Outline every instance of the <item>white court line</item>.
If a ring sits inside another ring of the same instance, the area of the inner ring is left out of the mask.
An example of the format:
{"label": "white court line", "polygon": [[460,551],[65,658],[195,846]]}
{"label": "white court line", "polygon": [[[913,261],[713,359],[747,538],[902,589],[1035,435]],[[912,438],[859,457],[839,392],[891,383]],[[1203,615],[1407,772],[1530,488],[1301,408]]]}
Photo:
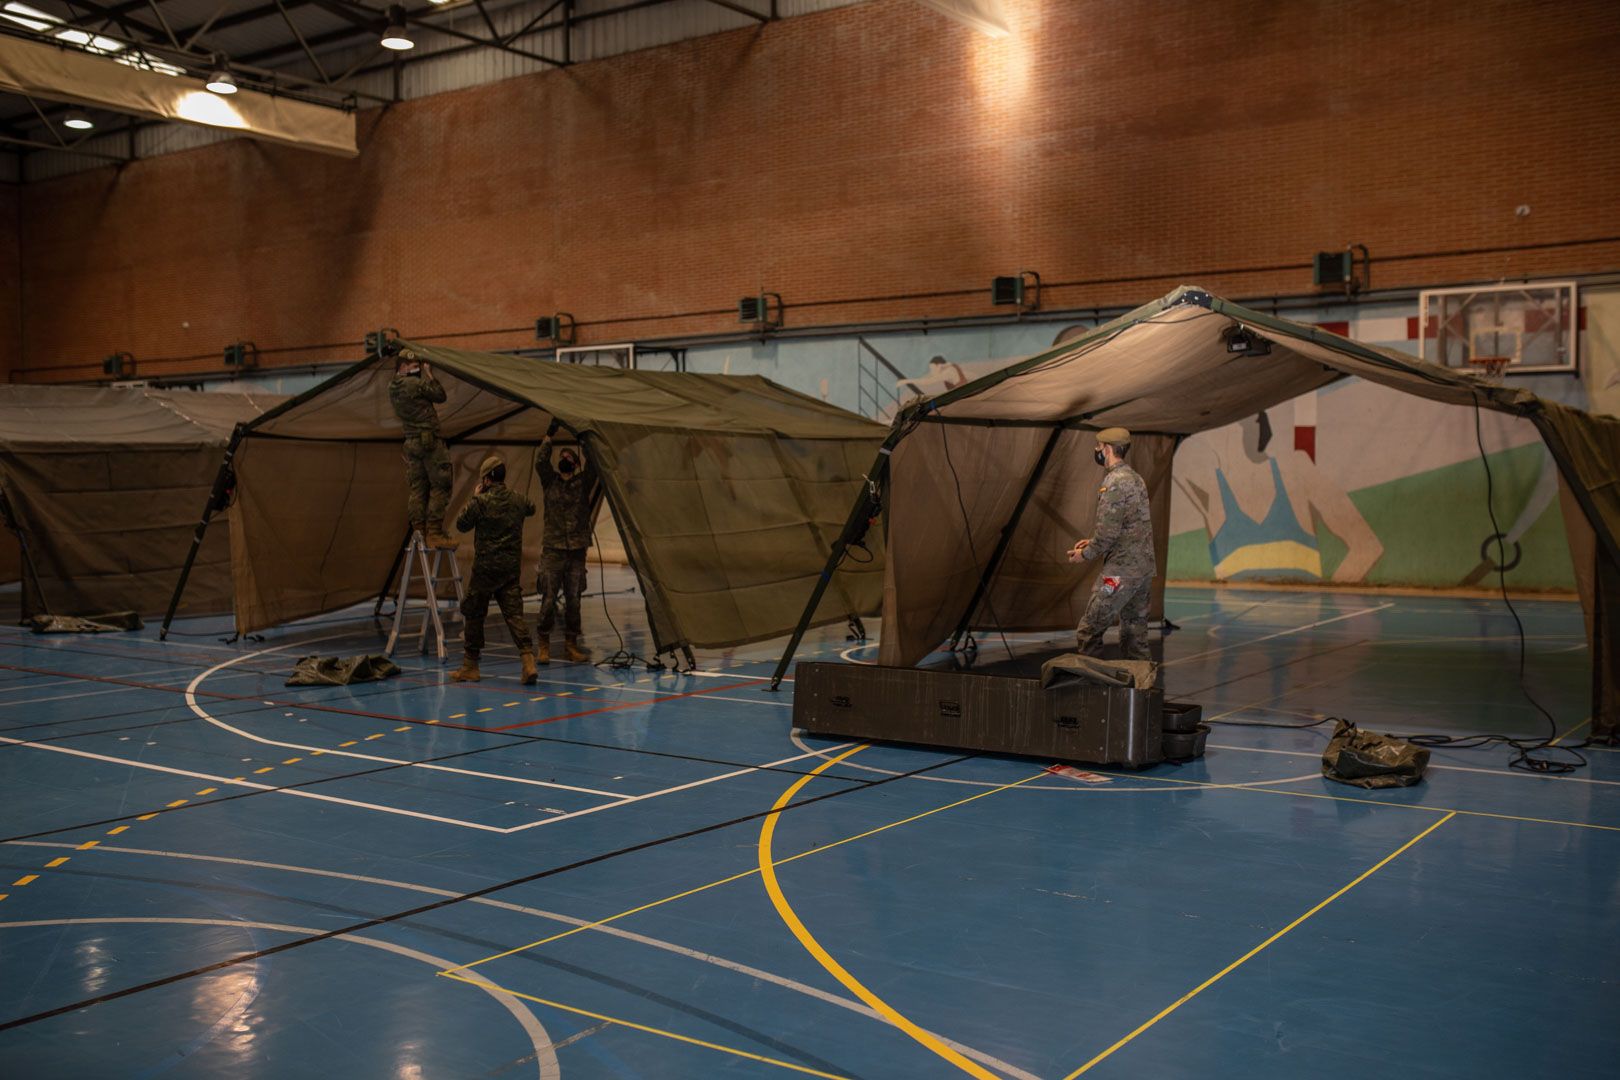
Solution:
{"label": "white court line", "polygon": [[52,744],[37,743],[0,736],[0,743],[21,746],[152,771],[204,780],[219,784],[273,792],[286,795],[390,813],[496,833],[503,833],[511,830],[479,823],[369,803],[297,789],[279,788],[246,780],[210,774],[90,752]]}
{"label": "white court line", "polygon": [[[44,681],[25,685],[17,685],[0,688],[0,694],[8,694],[19,691],[37,690],[59,685],[80,683],[86,680],[85,676],[58,677],[53,675],[44,677]],[[149,677],[155,675],[170,674],[174,673],[174,664],[161,669],[116,675],[116,677],[129,679]],[[30,678],[42,678],[36,674],[28,674],[20,682],[25,683]]]}
{"label": "white court line", "polygon": [[[1620,786],[1620,780],[1608,780],[1585,777],[1533,773],[1520,770],[1502,769],[1491,769],[1436,763],[1430,762],[1429,770],[1457,771],[1497,777],[1516,777],[1565,783],[1578,783],[1608,786]],[[1295,751],[1208,743],[1206,748],[1251,753],[1257,753],[1281,756],[1306,757],[1320,759],[1321,752]]]}
{"label": "white court line", "polygon": [[[329,932],[325,929],[234,919],[147,916],[137,917],[109,916],[28,920],[0,922],[0,928],[23,928],[80,925],[180,925],[254,929],[310,936]],[[556,1080],[561,1074],[551,1038],[526,1004],[502,988],[488,984],[469,982],[488,994],[513,1015],[530,1039],[539,1076],[543,1080]],[[348,934],[342,940],[383,950],[430,965],[443,966],[450,963],[442,958],[401,945],[370,937]]]}
{"label": "white court line", "polygon": [[290,647],[283,645],[274,648],[261,650],[224,661],[196,676],[185,690],[186,703],[196,715],[211,725],[246,739],[266,745],[301,750],[327,756],[337,756],[388,764],[399,765],[484,779],[509,782],[551,789],[559,789],[600,796],[619,801],[635,798],[621,793],[526,778],[446,766],[271,739],[258,736],[218,719],[201,707],[197,702],[196,691],[203,681],[222,669],[258,656]]}
{"label": "white court line", "polygon": [[[813,751],[756,766],[742,768],[734,771],[636,796],[627,797],[619,801],[568,813],[510,828],[506,832],[518,832],[583,816],[607,809],[614,809],[625,805],[671,794],[743,775],[800,761],[809,757],[820,756],[820,752]],[[847,743],[831,749],[841,749],[853,744]]]}
{"label": "white court line", "polygon": [[[20,705],[77,699],[138,691],[147,688],[120,686],[102,690],[86,691],[29,699],[0,702],[0,709]],[[171,683],[151,683],[151,688],[161,690],[176,690],[180,689],[185,677]],[[97,677],[87,676],[70,681],[82,683],[99,681]],[[226,677],[242,677],[258,673],[240,672]],[[133,676],[116,676],[120,678],[128,678]]]}
{"label": "white court line", "polygon": [[[467,902],[548,920],[658,949],[781,987],[887,1025],[888,1021],[874,1010],[857,1001],[745,964],[611,925],[499,900],[487,896],[471,897]],[[387,887],[447,898],[462,895],[451,890],[388,879],[308,867],[220,856],[100,845],[97,853],[127,854],[226,864],[322,877]],[[1032,1074],[940,1035],[945,1044],[1016,1080],[1039,1080]],[[36,841],[10,841],[12,845],[73,850],[77,845],[71,843]]]}
{"label": "white court line", "polygon": [[1302,632],[1363,615],[1380,611],[1395,606],[1394,602],[1388,602],[1380,605],[1359,610],[1301,626],[1281,631],[1188,656],[1178,657],[1162,664],[1160,668],[1165,668],[1188,661],[1260,643],[1269,640]]}
{"label": "white court line", "polygon": [[799,761],[819,754],[813,752],[745,768],[639,795],[621,797],[594,807],[541,819],[513,827],[501,827],[339,797],[298,789],[261,784],[240,778],[226,777],[95,753],[57,745],[40,743],[0,736],[0,743],[21,746],[153,771],[205,780],[220,784],[260,790],[426,820],[500,834],[509,834],[655,798]]}

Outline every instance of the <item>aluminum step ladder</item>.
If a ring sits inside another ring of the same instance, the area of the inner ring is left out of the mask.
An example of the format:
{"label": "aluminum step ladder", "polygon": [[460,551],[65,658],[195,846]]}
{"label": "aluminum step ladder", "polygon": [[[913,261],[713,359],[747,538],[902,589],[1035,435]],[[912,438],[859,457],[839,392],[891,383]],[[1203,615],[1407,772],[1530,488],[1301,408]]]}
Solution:
{"label": "aluminum step ladder", "polygon": [[464,590],[455,549],[427,548],[421,532],[413,530],[403,557],[393,622],[385,653],[392,656],[404,629],[413,574],[425,590],[424,606],[417,634],[419,653],[428,653],[428,631],[431,626],[438,659],[443,662],[447,655],[444,621],[441,617],[441,605],[449,599],[439,597],[438,587],[446,581],[452,582],[454,597],[454,620],[464,622],[461,606],[464,598]]}

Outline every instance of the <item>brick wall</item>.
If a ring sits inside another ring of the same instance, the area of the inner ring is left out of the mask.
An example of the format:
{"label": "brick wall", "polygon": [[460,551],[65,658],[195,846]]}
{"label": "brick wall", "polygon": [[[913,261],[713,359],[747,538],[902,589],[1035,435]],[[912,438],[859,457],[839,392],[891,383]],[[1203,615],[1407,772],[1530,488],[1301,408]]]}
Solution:
{"label": "brick wall", "polygon": [[1619,236],[1620,5],[1604,2],[1127,2],[1123,0],[1006,0],[1014,35],[993,41],[908,0],[874,2],[371,111],[361,116],[361,157],[348,162],[241,140],[28,186],[20,192],[25,329],[16,379],[86,378],[106,352],[129,349],[149,372],[215,369],[224,342],[254,340],[273,364],[342,357],[369,326],[490,348],[531,344],[534,315],[570,310],[589,341],[735,330],[734,300],[761,287],[783,293],[792,325],[988,312],[988,278],[1028,267],[1043,274],[1049,308],[1145,301],[1188,279],[1234,297],[1310,292],[1310,253],[1358,241],[1372,248],[1377,287],[1620,269],[1620,242],[1420,259],[1392,257]]}

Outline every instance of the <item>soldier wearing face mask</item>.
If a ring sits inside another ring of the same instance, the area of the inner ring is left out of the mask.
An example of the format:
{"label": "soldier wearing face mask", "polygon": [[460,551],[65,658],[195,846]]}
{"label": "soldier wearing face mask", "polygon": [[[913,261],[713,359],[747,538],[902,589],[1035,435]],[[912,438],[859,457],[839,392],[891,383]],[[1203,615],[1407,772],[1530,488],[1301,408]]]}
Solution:
{"label": "soldier wearing face mask", "polygon": [[1147,627],[1151,584],[1157,570],[1147,487],[1139,474],[1124,461],[1130,447],[1131,434],[1125,428],[1109,428],[1098,432],[1094,458],[1106,471],[1099,493],[1096,522],[1092,537],[1080,540],[1068,554],[1069,562],[1102,560],[1102,566],[1086,611],[1076,631],[1080,653],[1099,656],[1105,630],[1117,620],[1121,626],[1120,639],[1124,659],[1148,660]]}
{"label": "soldier wearing face mask", "polygon": [[555,467],[552,463],[552,441],[549,434],[541,443],[535,466],[544,490],[544,525],[543,548],[537,584],[540,602],[538,623],[538,663],[550,662],[550,634],[559,594],[563,600],[566,656],[569,662],[578,663],[588,659],[580,646],[581,622],[580,601],[587,579],[587,552],[592,542],[592,515],[598,475],[576,446],[566,446],[558,453]]}

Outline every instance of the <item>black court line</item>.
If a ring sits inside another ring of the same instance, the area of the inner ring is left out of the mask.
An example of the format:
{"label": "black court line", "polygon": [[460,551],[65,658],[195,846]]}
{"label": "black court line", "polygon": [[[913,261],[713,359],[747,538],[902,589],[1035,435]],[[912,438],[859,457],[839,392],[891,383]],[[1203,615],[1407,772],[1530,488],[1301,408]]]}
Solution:
{"label": "black court line", "polygon": [[581,859],[440,900],[247,953],[23,1017],[0,1023],[0,1032],[38,1022],[302,947],[410,918],[519,886],[646,850],[717,831],[854,793],[862,792],[979,757],[977,753],[970,753],[872,781],[846,780],[850,786],[776,809],[767,809]]}
{"label": "black court line", "polygon": [[[857,1080],[861,1075],[822,1060],[806,1050],[689,1001],[663,994],[650,988],[601,971],[530,950],[518,955],[524,960],[613,989],[725,1029],[827,1072]],[[93,882],[139,883],[177,890],[195,890],[254,900],[292,903],[302,911],[354,918],[366,916],[362,909],[306,897],[295,897],[237,885],[136,873],[106,873],[63,867],[52,872]],[[503,943],[446,927],[434,927],[431,932],[436,936],[487,953],[502,950]],[[2,864],[7,869],[21,873],[36,868],[38,862]]]}

